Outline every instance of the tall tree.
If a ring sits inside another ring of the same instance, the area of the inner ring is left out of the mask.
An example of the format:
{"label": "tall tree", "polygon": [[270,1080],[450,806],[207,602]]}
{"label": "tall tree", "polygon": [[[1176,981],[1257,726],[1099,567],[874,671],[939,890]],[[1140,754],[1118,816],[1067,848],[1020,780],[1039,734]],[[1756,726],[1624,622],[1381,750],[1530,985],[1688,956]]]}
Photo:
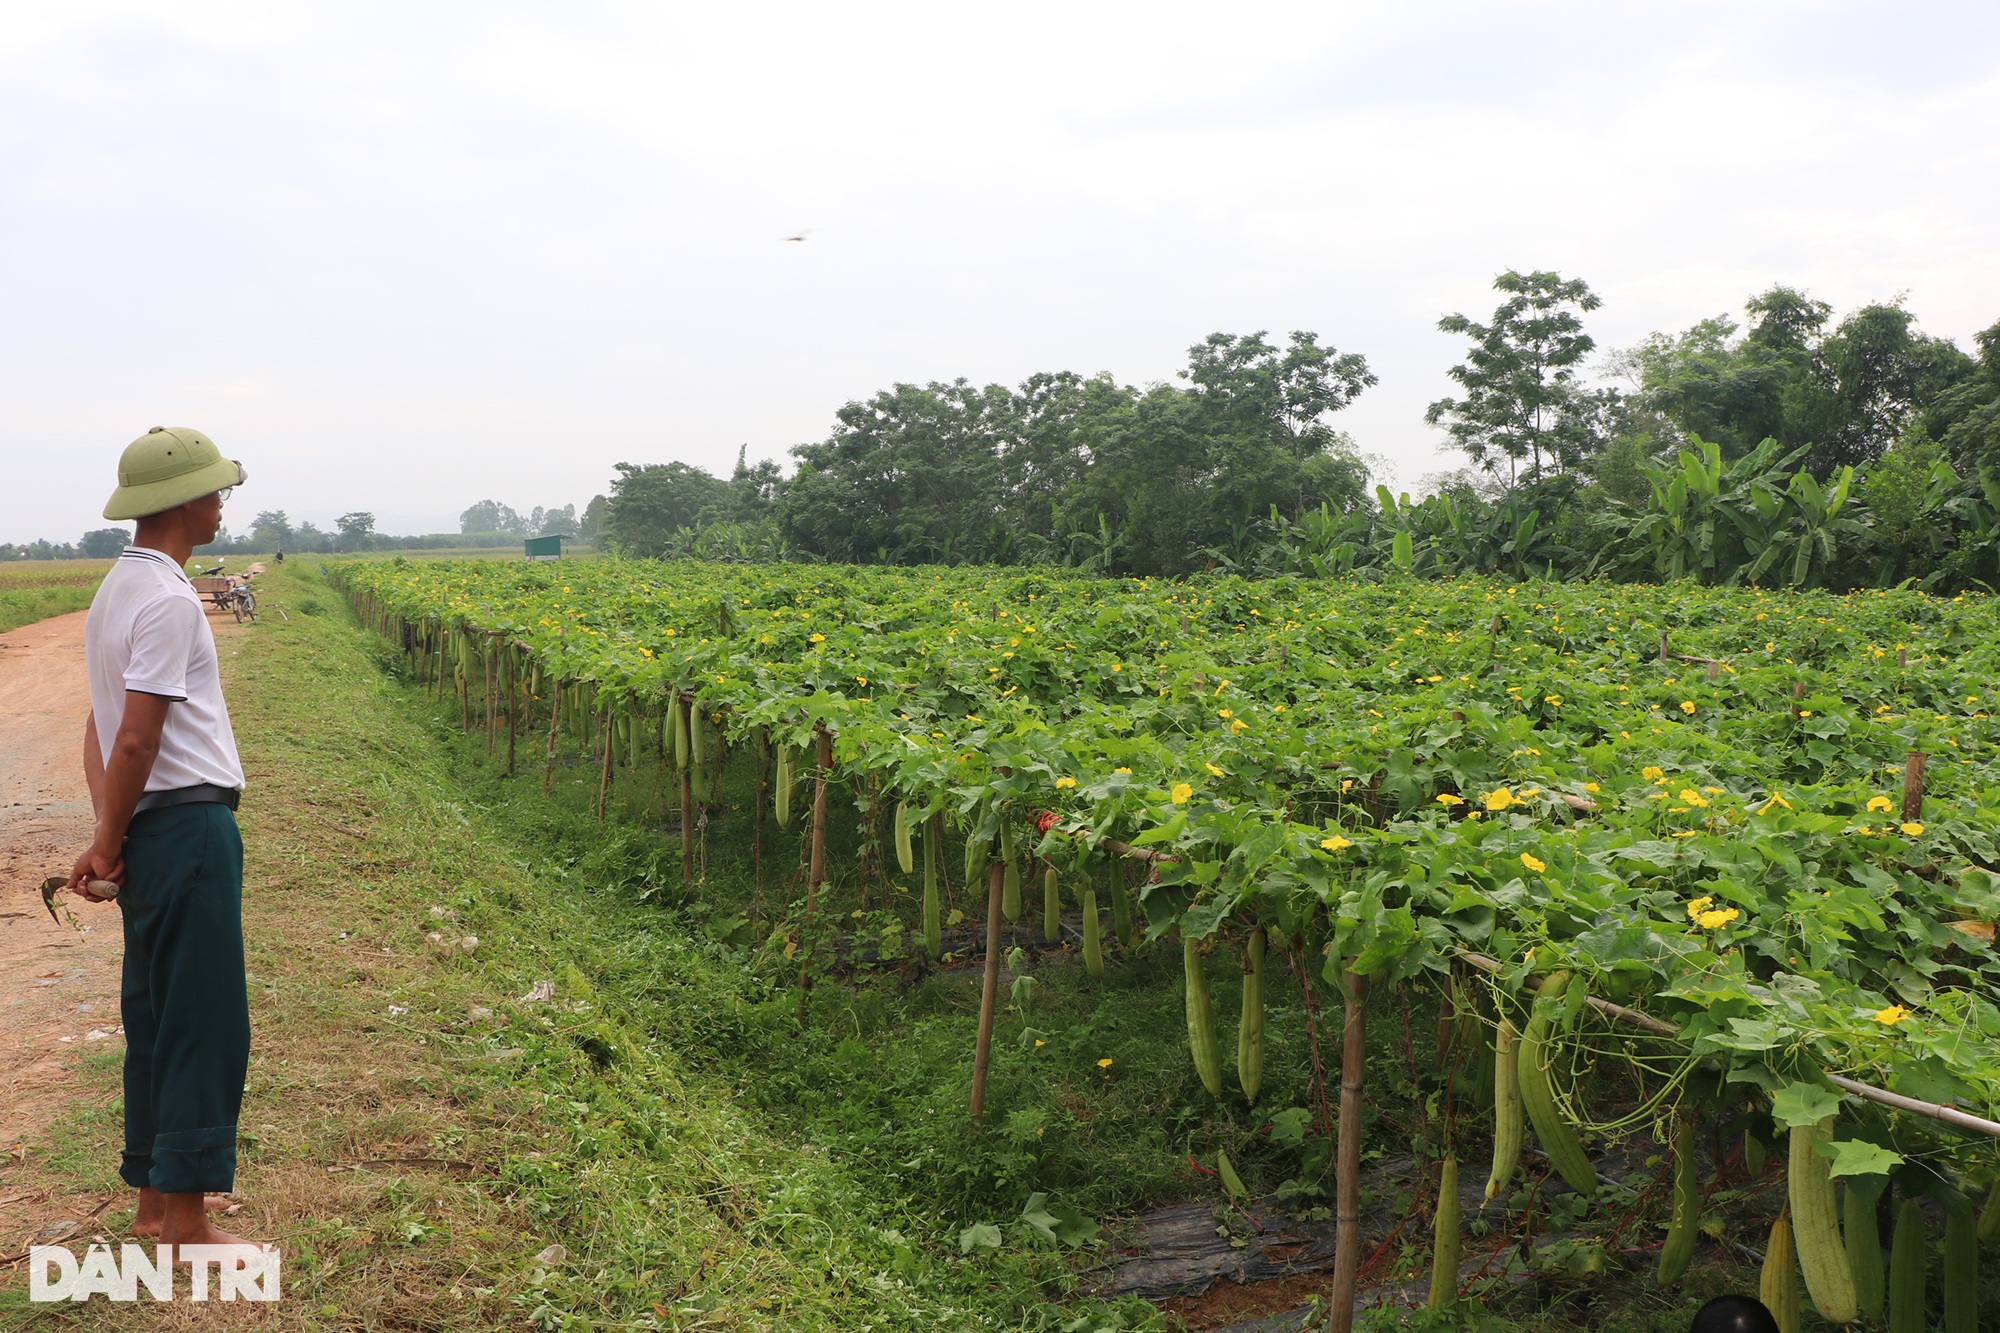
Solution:
{"label": "tall tree", "polygon": [[371,512],[356,511],[341,515],[335,520],[339,535],[338,546],[342,551],[353,551],[367,549],[373,542],[375,517]]}
{"label": "tall tree", "polygon": [[488,498],[469,506],[461,515],[461,533],[525,533],[527,522],[511,507]]}
{"label": "tall tree", "polygon": [[666,551],[670,537],[683,528],[693,526],[703,515],[726,501],[728,484],[704,471],[680,462],[644,466],[621,462],[614,467],[619,475],[613,482],[599,535],[604,544],[624,554],[654,558]]}
{"label": "tall tree", "polygon": [[273,550],[281,549],[293,540],[293,529],[284,510],[261,511],[253,518],[250,531],[253,541],[262,548]]}
{"label": "tall tree", "polygon": [[1702,321],[1680,336],[1655,334],[1620,357],[1639,385],[1641,406],[1672,423],[1680,433],[1720,445],[1726,458],[1742,457],[1768,437],[1788,450],[1805,448],[1805,467],[1820,476],[1877,458],[1913,424],[1923,424],[1934,437],[1942,438],[1950,422],[1938,414],[1955,387],[1977,377],[1977,364],[1950,342],[1921,333],[1899,301],[1861,306],[1831,327],[1832,307],[1791,287],[1777,285],[1747,301],[1748,328],[1738,339],[1738,326],[1725,316]]}
{"label": "tall tree", "polygon": [[110,558],[118,556],[130,542],[132,537],[131,530],[118,527],[108,527],[85,532],[77,545],[78,554],[86,558]]}
{"label": "tall tree", "polygon": [[1468,336],[1473,342],[1466,361],[1448,373],[1466,391],[1463,398],[1444,398],[1430,404],[1425,420],[1444,429],[1476,465],[1496,473],[1504,462],[1512,483],[1525,462],[1531,478],[1572,469],[1601,445],[1592,424],[1602,411],[1601,396],[1579,383],[1577,369],[1596,344],[1583,330],[1581,316],[1602,304],[1582,279],[1566,280],[1552,270],[1523,273],[1510,270],[1494,280],[1493,287],[1507,296],[1486,325],[1455,313],[1439,321],[1440,331]]}

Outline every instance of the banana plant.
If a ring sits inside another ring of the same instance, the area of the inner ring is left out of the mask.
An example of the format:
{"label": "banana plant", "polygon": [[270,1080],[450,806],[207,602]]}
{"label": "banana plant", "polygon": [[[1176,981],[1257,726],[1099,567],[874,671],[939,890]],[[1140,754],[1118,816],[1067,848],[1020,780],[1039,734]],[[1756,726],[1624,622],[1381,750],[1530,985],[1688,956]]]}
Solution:
{"label": "banana plant", "polygon": [[1780,505],[1772,509],[1767,492],[1758,494],[1760,516],[1766,516],[1772,531],[1744,576],[1746,581],[1755,583],[1790,556],[1789,582],[1794,588],[1807,586],[1816,570],[1822,574],[1836,561],[1840,538],[1866,539],[1867,526],[1844,515],[1852,489],[1854,468],[1846,465],[1836,476],[1832,489],[1824,488],[1809,472],[1801,471],[1793,475]]}

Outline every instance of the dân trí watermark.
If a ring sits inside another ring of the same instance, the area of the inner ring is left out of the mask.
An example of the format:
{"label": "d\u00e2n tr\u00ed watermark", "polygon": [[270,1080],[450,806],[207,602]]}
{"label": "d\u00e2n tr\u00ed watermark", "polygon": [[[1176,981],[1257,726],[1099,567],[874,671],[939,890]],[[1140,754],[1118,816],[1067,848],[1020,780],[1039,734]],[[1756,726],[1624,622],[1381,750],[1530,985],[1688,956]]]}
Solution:
{"label": "d\u00e2n tr\u00ed watermark", "polygon": [[188,1298],[194,1301],[277,1301],[281,1296],[280,1254],[275,1246],[237,1245],[155,1245],[149,1258],[143,1245],[126,1242],[116,1255],[108,1244],[91,1244],[81,1258],[65,1246],[32,1246],[29,1252],[29,1293],[31,1302],[85,1301],[99,1294],[112,1301],[137,1301],[142,1290],[154,1301],[169,1302],[180,1298],[183,1277]]}

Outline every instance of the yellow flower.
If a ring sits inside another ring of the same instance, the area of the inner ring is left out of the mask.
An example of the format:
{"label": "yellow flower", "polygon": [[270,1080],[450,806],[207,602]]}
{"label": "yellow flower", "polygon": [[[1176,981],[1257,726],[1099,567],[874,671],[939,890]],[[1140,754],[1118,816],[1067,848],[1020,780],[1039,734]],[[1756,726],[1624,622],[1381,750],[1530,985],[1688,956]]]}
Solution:
{"label": "yellow flower", "polygon": [[821,633],[815,632],[810,636],[809,641],[814,644],[824,643],[826,637]]}
{"label": "yellow flower", "polygon": [[1118,774],[1130,775],[1133,771],[1128,767],[1118,767],[1113,771]]}
{"label": "yellow flower", "polygon": [[1727,924],[1741,916],[1737,908],[1720,909],[1703,912],[1695,921],[1702,929],[1715,929]]}
{"label": "yellow flower", "polygon": [[1545,697],[1544,702],[1552,706],[1560,707],[1562,701],[1559,695],[1549,695]]}
{"label": "yellow flower", "polygon": [[1231,720],[1230,729],[1232,733],[1239,733],[1247,729],[1247,725],[1241,718]]}
{"label": "yellow flower", "polygon": [[1892,1005],[1873,1014],[1873,1020],[1886,1026],[1892,1026],[1904,1020],[1908,1015],[1907,1009],[1900,1005]]}
{"label": "yellow flower", "polygon": [[1227,719],[1233,716],[1232,710],[1227,708],[1218,710],[1218,718]]}
{"label": "yellow flower", "polygon": [[1074,788],[1077,784],[1077,780],[1073,777],[1065,776],[1057,779],[1055,785],[1058,790],[1063,789]]}
{"label": "yellow flower", "polygon": [[1759,810],[1759,814],[1768,813],[1774,805],[1789,809],[1793,808],[1787,800],[1779,793],[1774,791],[1769,799]]}
{"label": "yellow flower", "polygon": [[1034,1040],[1034,1046],[1038,1048],[1046,1044],[1045,1039],[1038,1038]]}
{"label": "yellow flower", "polygon": [[1211,763],[1205,763],[1204,767],[1208,770],[1211,775],[1219,777],[1225,776],[1224,770]]}
{"label": "yellow flower", "polygon": [[1679,706],[1683,714],[1692,715],[1696,712],[1697,706],[1693,701],[1683,701]]}
{"label": "yellow flower", "polygon": [[1593,781],[1584,783],[1583,786],[1586,791],[1595,794],[1600,792],[1601,788],[1599,784]]}
{"label": "yellow flower", "polygon": [[1350,841],[1341,835],[1335,835],[1321,840],[1320,847],[1331,852],[1339,852],[1352,845]]}
{"label": "yellow flower", "polygon": [[1887,813],[1892,807],[1892,802],[1888,797],[1879,795],[1867,801],[1866,809],[1872,812]]}
{"label": "yellow flower", "polygon": [[1527,853],[1523,853],[1520,857],[1521,863],[1532,872],[1541,873],[1547,869],[1546,863]]}
{"label": "yellow flower", "polygon": [[1691,806],[1699,808],[1708,806],[1709,802],[1704,796],[1690,788],[1683,788],[1678,794],[1677,799]]}
{"label": "yellow flower", "polygon": [[1185,804],[1192,796],[1193,788],[1188,783],[1180,783],[1173,788],[1170,797],[1173,804]]}
{"label": "yellow flower", "polygon": [[1487,793],[1483,799],[1484,806],[1489,811],[1498,812],[1506,809],[1510,806],[1517,803],[1513,794],[1508,788],[1504,786]]}
{"label": "yellow flower", "polygon": [[1712,907],[1713,898],[1705,896],[1691,901],[1687,905],[1687,912],[1690,919],[1695,920]]}
{"label": "yellow flower", "polygon": [[1096,1061],[1096,1066],[1101,1069],[1109,1069],[1114,1063],[1113,1058],[1103,1058]]}
{"label": "yellow flower", "polygon": [[856,679],[859,684],[865,687],[868,683],[866,676],[857,676]]}
{"label": "yellow flower", "polygon": [[1435,798],[1438,803],[1448,806],[1458,806],[1464,804],[1463,798],[1457,795],[1449,793],[1442,793]]}
{"label": "yellow flower", "polygon": [[1925,826],[1920,822],[1906,822],[1899,825],[1900,829],[1905,835],[1913,837],[1921,836],[1925,831]]}
{"label": "yellow flower", "polygon": [[1663,768],[1649,765],[1642,769],[1642,776],[1645,780],[1658,782],[1665,777]]}

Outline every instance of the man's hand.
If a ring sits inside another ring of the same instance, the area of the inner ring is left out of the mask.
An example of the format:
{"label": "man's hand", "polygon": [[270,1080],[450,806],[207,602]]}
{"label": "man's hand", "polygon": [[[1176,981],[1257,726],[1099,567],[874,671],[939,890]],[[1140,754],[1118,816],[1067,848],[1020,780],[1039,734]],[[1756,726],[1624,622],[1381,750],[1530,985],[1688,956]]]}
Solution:
{"label": "man's hand", "polygon": [[91,902],[106,902],[115,900],[98,898],[85,892],[84,885],[91,880],[106,880],[122,885],[125,870],[122,853],[107,857],[94,846],[75,859],[67,887],[70,892]]}

